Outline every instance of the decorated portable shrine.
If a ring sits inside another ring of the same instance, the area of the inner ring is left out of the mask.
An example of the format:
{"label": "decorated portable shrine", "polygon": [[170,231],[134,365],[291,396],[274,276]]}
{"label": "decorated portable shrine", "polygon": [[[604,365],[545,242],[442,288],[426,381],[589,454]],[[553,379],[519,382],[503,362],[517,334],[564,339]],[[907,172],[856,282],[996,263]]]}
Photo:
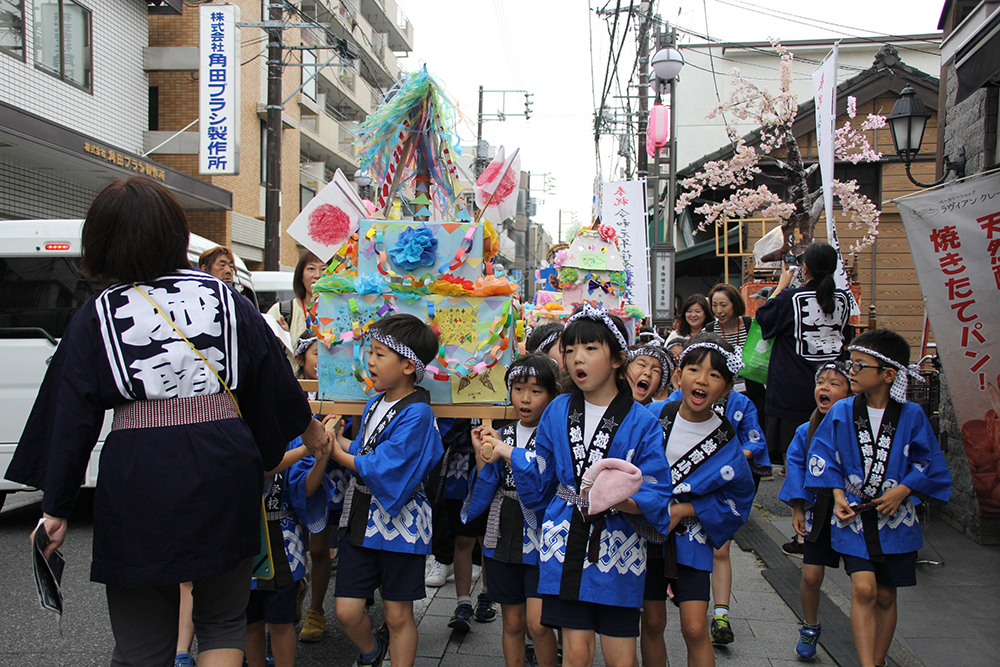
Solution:
{"label": "decorated portable shrine", "polygon": [[[517,284],[493,274],[492,261],[498,249],[498,236],[487,215],[517,196],[501,186],[511,178],[519,179],[517,150],[486,175],[476,194],[484,198],[475,219],[455,202],[460,188],[454,158],[457,154],[456,111],[437,82],[423,69],[404,78],[387,96],[387,101],[358,128],[360,162],[377,187],[377,203],[363,203],[351,189],[338,188],[326,204],[352,216],[359,206],[366,214],[357,218],[349,240],[314,225],[293,223],[300,233],[294,237],[324,260],[333,257],[326,274],[312,286],[317,298],[309,323],[320,340],[317,397],[322,400],[363,401],[376,393],[367,372],[368,328],[377,321],[394,313],[409,313],[427,322],[439,336],[440,348],[420,385],[430,391],[432,404],[506,404],[504,374],[513,357],[520,306],[516,298]],[[407,193],[405,205],[414,219],[401,219],[404,208],[397,194]],[[340,230],[344,229],[343,219],[327,210],[326,219],[340,221]],[[341,180],[336,177],[316,198]],[[340,241],[336,248],[323,241]]]}

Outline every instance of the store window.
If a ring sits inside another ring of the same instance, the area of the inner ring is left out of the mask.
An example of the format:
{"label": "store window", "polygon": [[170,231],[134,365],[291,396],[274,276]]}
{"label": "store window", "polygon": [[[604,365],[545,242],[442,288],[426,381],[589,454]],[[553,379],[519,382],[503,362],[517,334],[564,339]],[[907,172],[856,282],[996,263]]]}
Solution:
{"label": "store window", "polygon": [[24,60],[25,55],[24,0],[0,0],[0,51]]}
{"label": "store window", "polygon": [[68,82],[90,91],[92,86],[92,12],[74,0],[34,0],[34,59],[36,67]]}
{"label": "store window", "polygon": [[315,101],[317,97],[317,77],[314,76],[317,70],[316,64],[317,62],[317,56],[315,52],[311,50],[302,50],[302,61],[304,66],[301,68],[302,82],[302,93],[306,95],[311,99]]}

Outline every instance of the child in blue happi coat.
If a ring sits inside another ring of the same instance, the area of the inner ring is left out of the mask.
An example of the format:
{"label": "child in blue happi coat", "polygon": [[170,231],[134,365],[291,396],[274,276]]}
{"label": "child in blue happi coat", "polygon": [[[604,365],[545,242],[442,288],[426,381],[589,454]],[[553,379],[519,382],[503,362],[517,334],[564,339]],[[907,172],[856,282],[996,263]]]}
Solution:
{"label": "child in blue happi coat", "polygon": [[793,508],[793,527],[797,535],[803,537],[803,568],[800,589],[803,619],[796,651],[800,658],[809,659],[815,657],[817,642],[821,632],[818,616],[820,590],[825,574],[825,567],[839,568],[840,557],[831,546],[832,497],[828,495],[818,496],[805,488],[807,473],[806,467],[812,437],[822,420],[836,402],[851,396],[849,373],[846,362],[834,361],[821,365],[816,373],[816,386],[814,391],[817,407],[809,421],[798,427],[786,453],[786,478],[778,497]]}
{"label": "child in blue happi coat", "polygon": [[264,667],[266,658],[266,640],[265,627],[271,638],[271,647],[276,667],[293,667],[296,642],[295,627],[297,606],[296,601],[300,583],[306,573],[303,523],[310,532],[322,530],[327,522],[326,455],[305,459],[307,451],[299,437],[291,443],[280,465],[267,473],[264,482],[264,503],[273,560],[273,575],[271,579],[253,579],[251,592],[247,607],[247,640],[246,659],[249,667]]}
{"label": "child in blue happi coat", "polygon": [[554,632],[541,624],[541,599],[538,593],[538,557],[541,533],[538,513],[525,507],[519,497],[510,462],[515,447],[530,452],[535,450],[535,431],[545,408],[560,393],[557,378],[559,367],[555,361],[543,354],[532,354],[511,363],[505,377],[511,403],[520,418],[497,431],[483,427],[472,430],[478,473],[474,479],[463,513],[463,520],[469,520],[486,513],[487,525],[484,542],[485,572],[492,598],[500,603],[503,623],[503,648],[507,667],[520,667],[525,664],[525,631],[532,638],[538,666],[556,667],[556,642]]}
{"label": "child in blue happi coat", "polygon": [[[713,407],[716,413],[724,415],[736,429],[743,451],[751,470],[756,491],[761,478],[771,474],[770,461],[756,406],[747,395],[733,388],[722,396]],[[710,627],[710,637],[713,644],[726,645],[734,642],[735,636],[728,618],[732,587],[731,540],[714,549],[711,585],[714,605]],[[671,401],[681,400],[682,392],[678,387],[666,400]]]}
{"label": "child in blue happi coat", "polygon": [[[669,497],[669,472],[663,452],[662,431],[654,418],[633,400],[625,374],[627,332],[621,319],[589,304],[570,317],[561,339],[564,366],[577,390],[560,396],[547,406],[536,431],[535,452],[514,448],[509,457],[519,497],[526,507],[542,513],[539,589],[542,599],[541,623],[562,630],[565,666],[582,667],[593,663],[596,635],[600,635],[605,663],[611,667],[631,667],[635,659],[635,638],[639,633],[639,611],[646,572],[647,536],[661,541],[670,528]],[[583,475],[603,458],[624,460],[637,467],[642,480],[637,492],[613,506],[611,513],[590,516],[588,500],[581,496]]]}
{"label": "child in blue happi coat", "polygon": [[[431,508],[423,487],[431,470],[444,453],[427,391],[415,386],[424,377],[425,365],[437,355],[438,337],[424,322],[410,315],[398,314],[378,321],[369,330],[371,348],[368,363],[369,376],[379,394],[367,402],[357,438],[352,442],[342,436],[342,425],[337,426],[337,446],[332,449],[335,460],[355,473],[348,488],[341,520],[339,563],[336,585],[336,614],[342,629],[359,648],[358,667],[377,667],[391,649],[393,666],[409,667],[414,664],[418,634],[413,613],[413,601],[425,598],[424,569],[431,542]],[[381,590],[389,633],[389,647],[373,633],[365,607],[377,588]]]}
{"label": "child in blue happi coat", "polygon": [[831,537],[833,549],[841,555],[852,585],[851,622],[861,667],[883,666],[896,626],[896,588],[916,585],[916,556],[923,543],[913,495],[923,502],[948,502],[952,479],[931,424],[920,406],[906,401],[907,375],[923,378],[909,365],[910,345],[897,332],[880,328],[860,334],[850,346],[850,380],[855,396],[834,404],[814,434],[810,445],[805,488],[833,495],[835,520]]}
{"label": "child in blue happi coat", "polygon": [[659,419],[664,431],[665,450],[672,477],[671,527],[675,528],[659,558],[651,559],[645,587],[642,617],[642,644],[643,666],[666,666],[666,650],[663,634],[666,623],[666,600],[668,582],[680,609],[681,630],[688,650],[688,665],[702,667],[715,665],[707,618],[714,550],[724,546],[749,516],[755,489],[747,454],[737,428],[726,414],[718,415],[714,409],[719,400],[731,390],[734,376],[743,367],[739,355],[718,335],[704,332],[691,338],[678,360],[681,399],[651,404],[648,408]]}

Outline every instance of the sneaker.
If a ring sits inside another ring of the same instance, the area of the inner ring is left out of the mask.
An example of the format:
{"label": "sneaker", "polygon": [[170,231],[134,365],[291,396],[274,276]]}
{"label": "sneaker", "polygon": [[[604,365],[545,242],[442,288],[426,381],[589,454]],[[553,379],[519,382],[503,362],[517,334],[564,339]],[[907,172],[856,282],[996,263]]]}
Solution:
{"label": "sneaker", "polygon": [[533,644],[529,643],[526,645],[525,656],[525,667],[538,667],[538,663]]}
{"label": "sneaker", "polygon": [[381,643],[387,646],[389,644],[389,640],[390,634],[387,622],[383,621],[383,622],[379,628],[372,633],[379,639]]}
{"label": "sneaker", "polygon": [[474,564],[472,566],[472,581],[474,582],[480,579],[480,577],[482,570],[482,566]]}
{"label": "sneaker", "polygon": [[195,667],[196,663],[191,655],[187,653],[178,653],[175,657],[174,667]]}
{"label": "sneaker", "polygon": [[454,575],[454,566],[451,564],[445,565],[437,561],[435,561],[425,579],[425,586],[437,588],[444,586],[448,579]]}
{"label": "sneaker", "polygon": [[360,654],[359,655],[357,661],[357,667],[379,667],[382,663],[388,650],[388,644],[380,641],[379,639],[379,651],[376,657],[370,662],[365,662]]}
{"label": "sneaker", "polygon": [[803,659],[811,659],[815,657],[817,649],[817,643],[821,633],[821,627],[818,626],[814,628],[803,624],[799,629],[800,637],[795,649],[798,656]]}
{"label": "sneaker", "polygon": [[679,608],[679,603],[676,599],[676,597],[672,588],[672,584],[668,583],[667,588],[667,598],[675,607]]}
{"label": "sneaker", "polygon": [[469,604],[460,604],[456,609],[448,624],[449,628],[463,632],[468,632],[471,628],[471,624],[474,614],[473,607]]}
{"label": "sneaker", "polygon": [[474,620],[479,623],[488,623],[494,621],[498,615],[494,604],[485,593],[479,593],[474,615]]}
{"label": "sneaker", "polygon": [[717,645],[726,645],[734,642],[734,634],[732,630],[727,616],[723,614],[718,614],[712,619],[710,628],[711,640],[712,644]]}
{"label": "sneaker", "polygon": [[803,558],[804,550],[804,542],[799,535],[794,535],[790,542],[783,544],[781,548],[784,553],[791,556],[799,558]]}
{"label": "sneaker", "polygon": [[304,622],[299,635],[299,641],[309,643],[314,643],[322,640],[326,624],[326,620],[325,615],[312,610],[307,610]]}

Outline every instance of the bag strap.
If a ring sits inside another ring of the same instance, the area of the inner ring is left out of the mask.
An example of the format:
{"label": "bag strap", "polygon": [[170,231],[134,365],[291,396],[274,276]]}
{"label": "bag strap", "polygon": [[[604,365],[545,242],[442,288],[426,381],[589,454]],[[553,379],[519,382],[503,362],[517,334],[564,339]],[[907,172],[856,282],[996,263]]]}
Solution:
{"label": "bag strap", "polygon": [[225,381],[224,381],[216,370],[202,354],[180,330],[153,299],[136,285],[133,282],[132,286],[136,291],[140,293],[171,326],[178,335],[185,341],[204,363],[209,370],[213,373],[221,385],[226,391],[236,406],[237,412],[242,417],[238,402]]}
{"label": "bag strap", "polygon": [[287,325],[291,327],[292,309],[293,300],[289,299],[290,300],[279,301],[279,312],[285,320]]}

